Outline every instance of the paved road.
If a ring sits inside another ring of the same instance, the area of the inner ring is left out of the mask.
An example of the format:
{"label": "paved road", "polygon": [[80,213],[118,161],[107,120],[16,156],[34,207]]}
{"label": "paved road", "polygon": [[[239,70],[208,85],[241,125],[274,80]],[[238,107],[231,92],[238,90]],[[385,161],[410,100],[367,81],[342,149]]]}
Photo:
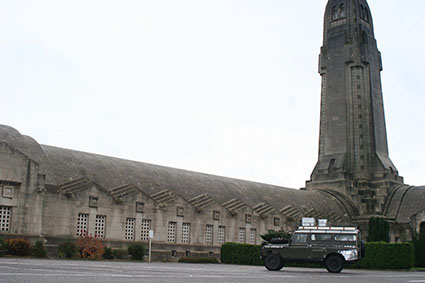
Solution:
{"label": "paved road", "polygon": [[425,282],[425,272],[394,272],[351,270],[344,270],[339,274],[330,274],[324,269],[313,269],[285,268],[279,272],[269,272],[263,267],[240,266],[230,265],[210,265],[163,263],[147,263],[100,261],[99,262],[89,261],[47,260],[0,258],[0,283],[18,283],[22,282],[41,283],[59,282],[70,283],[97,282],[101,283],[138,282],[160,283],[167,282],[202,283],[222,282],[231,283],[255,283],[259,282],[282,283],[305,283],[309,282],[322,283],[334,283],[346,282],[355,283],[372,282],[377,283],[381,282],[390,283],[397,282],[416,283]]}

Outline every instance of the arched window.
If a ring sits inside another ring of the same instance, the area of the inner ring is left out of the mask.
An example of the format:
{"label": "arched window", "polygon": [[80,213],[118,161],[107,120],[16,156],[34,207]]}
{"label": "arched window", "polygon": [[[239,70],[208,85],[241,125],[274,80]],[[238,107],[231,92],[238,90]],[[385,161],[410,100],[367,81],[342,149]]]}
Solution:
{"label": "arched window", "polygon": [[345,12],[345,4],[341,4],[338,6],[334,6],[332,10],[332,19],[334,20],[338,20],[344,18],[345,18],[346,13]]}
{"label": "arched window", "polygon": [[334,6],[332,10],[332,18],[333,20],[337,20],[338,18],[338,10],[337,6]]}
{"label": "arched window", "polygon": [[422,222],[420,226],[420,232],[421,234],[425,234],[425,222]]}

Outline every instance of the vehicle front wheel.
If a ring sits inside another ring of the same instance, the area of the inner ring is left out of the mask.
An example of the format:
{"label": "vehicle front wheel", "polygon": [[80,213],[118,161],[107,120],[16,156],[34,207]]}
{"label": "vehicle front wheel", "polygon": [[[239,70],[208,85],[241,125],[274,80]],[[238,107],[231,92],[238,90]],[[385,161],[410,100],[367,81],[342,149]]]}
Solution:
{"label": "vehicle front wheel", "polygon": [[282,259],[279,255],[275,254],[269,254],[264,260],[264,264],[267,269],[271,271],[278,271],[283,268],[284,264]]}
{"label": "vehicle front wheel", "polygon": [[326,269],[331,273],[340,273],[343,268],[343,261],[341,257],[336,255],[333,255],[328,258],[327,259],[325,263]]}

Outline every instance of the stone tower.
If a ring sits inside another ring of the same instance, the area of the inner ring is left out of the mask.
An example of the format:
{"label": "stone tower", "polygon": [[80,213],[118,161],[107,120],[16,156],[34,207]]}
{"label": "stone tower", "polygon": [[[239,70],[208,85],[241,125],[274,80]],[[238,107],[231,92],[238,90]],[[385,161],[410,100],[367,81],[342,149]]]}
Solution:
{"label": "stone tower", "polygon": [[307,182],[307,190],[326,190],[332,193],[349,198],[357,208],[361,215],[381,214],[388,195],[395,186],[403,183],[403,178],[398,175],[398,171],[389,158],[380,73],[382,69],[381,53],[378,51],[371,13],[366,0],[329,0],[326,9],[324,20],[324,35],[319,62],[319,72],[322,78],[319,158],[311,176],[311,180]]}

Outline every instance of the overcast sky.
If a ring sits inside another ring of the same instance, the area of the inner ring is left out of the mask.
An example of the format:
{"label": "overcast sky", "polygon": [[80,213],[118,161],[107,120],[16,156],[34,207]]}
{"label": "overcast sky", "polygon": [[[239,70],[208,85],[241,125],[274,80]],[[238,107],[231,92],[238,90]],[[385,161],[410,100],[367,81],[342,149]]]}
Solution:
{"label": "overcast sky", "polygon": [[[322,42],[323,15],[327,0],[50,0],[0,0],[0,124],[6,124],[44,144],[190,170],[296,188],[304,187],[317,161],[320,105],[320,77],[317,71],[318,56]],[[382,76],[390,156],[407,183],[425,186],[425,21],[423,15],[425,2],[421,0],[369,0],[375,24],[375,33],[383,59],[384,69]]]}

